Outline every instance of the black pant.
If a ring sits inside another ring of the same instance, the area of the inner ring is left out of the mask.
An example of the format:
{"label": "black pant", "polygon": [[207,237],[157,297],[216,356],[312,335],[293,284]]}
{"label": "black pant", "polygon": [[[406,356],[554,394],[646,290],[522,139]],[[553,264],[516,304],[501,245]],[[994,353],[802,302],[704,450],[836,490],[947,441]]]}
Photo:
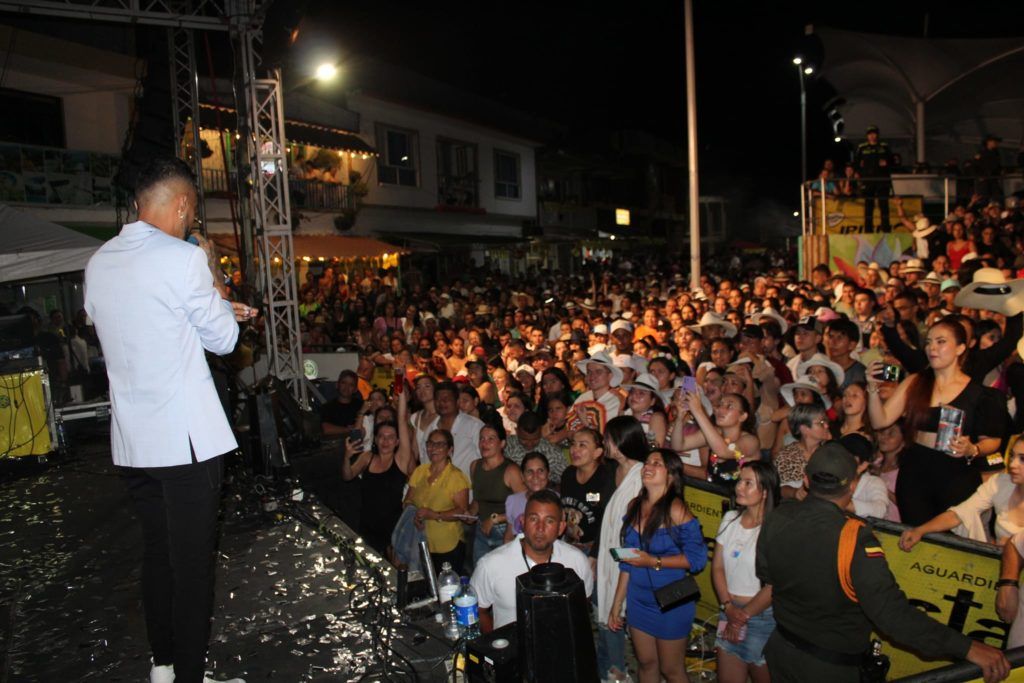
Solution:
{"label": "black pant", "polygon": [[201,683],[203,679],[213,603],[213,563],[222,476],[222,456],[205,461],[177,466],[150,468],[123,468],[122,474],[143,528],[144,549],[142,573],[142,589],[147,631],[155,665],[174,665],[176,683]]}
{"label": "black pant", "polygon": [[889,182],[863,182],[862,193],[864,197],[865,215],[865,232],[870,233],[874,232],[874,217],[875,199],[879,198],[880,222],[880,230],[886,232],[890,231],[889,209],[888,200],[891,193],[891,186]]}
{"label": "black pant", "polygon": [[953,458],[942,452],[914,443],[900,455],[900,467],[896,488],[896,497],[902,523],[912,526],[918,526],[970,497],[981,483],[980,470],[968,465],[965,458]]}
{"label": "black pant", "polygon": [[443,562],[449,562],[454,572],[461,576],[464,569],[464,560],[466,556],[466,544],[460,541],[454,549],[444,553],[430,553],[435,573],[440,573]]}

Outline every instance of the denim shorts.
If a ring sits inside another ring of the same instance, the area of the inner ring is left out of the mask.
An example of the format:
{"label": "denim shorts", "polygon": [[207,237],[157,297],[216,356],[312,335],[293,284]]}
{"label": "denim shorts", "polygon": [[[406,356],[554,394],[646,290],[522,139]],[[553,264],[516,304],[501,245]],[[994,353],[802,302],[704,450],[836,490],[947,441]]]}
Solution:
{"label": "denim shorts", "polygon": [[[770,607],[762,613],[750,618],[747,624],[747,632],[744,640],[736,643],[729,642],[721,638],[716,638],[716,647],[738,658],[748,664],[759,666],[765,665],[766,661],[763,652],[764,647],[775,628],[775,622],[772,609]],[[723,611],[719,616],[719,621],[725,621],[726,617]]]}

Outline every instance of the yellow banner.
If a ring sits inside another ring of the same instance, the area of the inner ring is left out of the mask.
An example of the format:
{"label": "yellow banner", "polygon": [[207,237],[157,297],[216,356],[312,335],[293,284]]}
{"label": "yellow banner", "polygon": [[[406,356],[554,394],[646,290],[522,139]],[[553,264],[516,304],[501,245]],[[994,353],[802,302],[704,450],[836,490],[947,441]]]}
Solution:
{"label": "yellow banner", "polygon": [[[836,234],[853,234],[865,232],[865,205],[863,199],[841,198],[825,198],[825,210],[828,232]],[[902,204],[904,213],[908,218],[923,212],[923,201],[921,196],[902,196]],[[811,205],[811,211],[815,232],[820,232],[822,204],[820,196]],[[892,199],[888,199],[890,223],[891,229],[900,225],[898,216],[899,212]],[[881,200],[876,200],[873,224],[875,232],[881,228]]]}
{"label": "yellow banner", "polygon": [[[993,547],[964,541],[961,549],[925,538],[909,553],[898,550],[897,541],[904,526],[882,522],[875,524],[875,532],[883,547],[890,567],[898,583],[912,604],[929,614],[933,619],[969,636],[996,647],[1005,648],[1009,625],[999,619],[995,612],[995,582],[999,576],[999,551]],[[723,505],[729,499],[706,483],[687,480],[686,502],[700,522],[711,553],[714,549],[714,539],[722,518]],[[885,643],[884,653],[891,658],[890,680],[946,666],[948,661],[925,661],[876,635]],[[713,589],[709,567],[696,576],[701,589],[701,597],[697,605],[697,621],[716,618],[718,601]]]}
{"label": "yellow banner", "polygon": [[37,371],[0,375],[0,457],[46,455],[52,450],[48,418],[48,408],[42,383],[42,370]]}

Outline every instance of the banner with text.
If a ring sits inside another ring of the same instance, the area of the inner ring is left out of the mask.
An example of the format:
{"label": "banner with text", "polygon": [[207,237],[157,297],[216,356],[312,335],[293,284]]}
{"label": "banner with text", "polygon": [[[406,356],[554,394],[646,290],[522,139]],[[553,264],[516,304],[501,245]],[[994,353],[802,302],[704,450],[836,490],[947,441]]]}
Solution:
{"label": "banner with text", "polygon": [[[865,232],[865,200],[858,198],[825,198],[826,225],[829,234],[856,234]],[[903,213],[909,218],[923,211],[923,200],[921,196],[901,196]],[[821,217],[822,205],[821,198],[817,197],[811,203],[813,231],[820,233],[822,224]],[[888,201],[891,228],[899,225],[898,210],[892,197]],[[873,225],[875,230],[879,230],[881,223],[881,200],[875,200]]]}
{"label": "banner with text", "polygon": [[[995,614],[995,582],[999,578],[1000,564],[999,551],[993,546],[960,540],[949,544],[925,538],[908,553],[898,549],[899,532],[908,527],[887,522],[873,521],[875,532],[881,543],[893,574],[912,604],[937,621],[980,641],[1005,649],[1009,626]],[[730,500],[720,489],[704,482],[687,479],[686,502],[700,522],[710,553],[714,551],[714,538]],[[890,680],[944,666],[950,662],[921,660],[916,655],[878,637],[885,642],[884,653],[891,658]],[[708,567],[696,577],[702,592],[697,605],[697,623],[711,618],[709,628],[714,629],[718,602],[712,586],[710,560]]]}

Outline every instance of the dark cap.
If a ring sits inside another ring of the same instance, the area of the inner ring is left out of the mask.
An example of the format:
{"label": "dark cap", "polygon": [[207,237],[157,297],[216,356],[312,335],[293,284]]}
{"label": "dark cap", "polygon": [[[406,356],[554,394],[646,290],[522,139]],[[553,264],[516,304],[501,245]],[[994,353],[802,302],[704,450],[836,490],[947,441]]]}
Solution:
{"label": "dark cap", "polygon": [[819,491],[825,493],[836,493],[848,487],[856,476],[857,470],[857,463],[855,458],[839,441],[829,441],[819,447],[812,455],[806,466],[805,471],[809,481],[809,488],[813,491]]}
{"label": "dark cap", "polygon": [[745,336],[754,339],[764,339],[764,334],[763,330],[759,325],[747,324],[742,327],[740,331],[740,336]]}
{"label": "dark cap", "polygon": [[655,329],[661,331],[671,331],[671,326],[669,322],[665,320],[660,320],[655,324]]}
{"label": "dark cap", "polygon": [[822,335],[824,326],[815,316],[805,316],[801,318],[795,326],[797,328],[802,328],[809,331],[813,331]]}
{"label": "dark cap", "polygon": [[877,134],[878,133],[880,132],[878,126],[876,125],[869,125],[866,130],[866,134],[869,134],[873,132]]}

